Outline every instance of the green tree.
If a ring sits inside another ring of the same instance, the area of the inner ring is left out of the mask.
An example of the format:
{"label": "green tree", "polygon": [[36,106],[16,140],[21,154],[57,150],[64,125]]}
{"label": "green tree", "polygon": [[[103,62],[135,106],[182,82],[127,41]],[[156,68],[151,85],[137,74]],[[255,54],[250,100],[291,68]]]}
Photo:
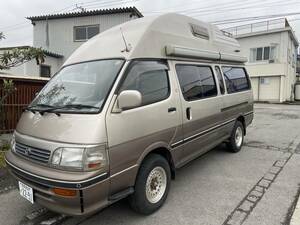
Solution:
{"label": "green tree", "polygon": [[3,94],[0,98],[0,105],[1,107],[4,103],[4,102],[9,95],[13,93],[16,89],[16,88],[12,80],[3,79],[3,84],[1,88],[3,90]]}
{"label": "green tree", "polygon": [[[8,69],[12,67],[18,66],[22,64],[32,60],[35,59],[37,64],[40,64],[44,62],[45,56],[45,55],[42,49],[40,48],[29,47],[25,47],[23,48],[14,48],[10,50],[5,51],[2,53],[0,53],[0,70]],[[1,40],[5,39],[5,35],[1,31],[0,33],[0,40]]]}
{"label": "green tree", "polygon": [[22,65],[22,64],[32,60],[35,59],[38,65],[44,62],[45,56],[43,51],[41,48],[27,47],[25,48],[14,48],[10,50],[4,52],[0,54],[0,70],[3,70]]}
{"label": "green tree", "polygon": [[9,96],[10,95],[16,90],[16,88],[12,80],[3,79],[3,83],[1,88],[0,86],[1,95],[0,96],[0,128],[3,129],[5,128],[5,116],[4,105],[5,101]]}

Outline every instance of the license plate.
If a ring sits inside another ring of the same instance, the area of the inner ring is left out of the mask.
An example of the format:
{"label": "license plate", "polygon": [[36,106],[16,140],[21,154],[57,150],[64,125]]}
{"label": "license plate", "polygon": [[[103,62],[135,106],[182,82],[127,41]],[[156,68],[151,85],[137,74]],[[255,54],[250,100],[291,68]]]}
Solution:
{"label": "license plate", "polygon": [[26,199],[33,204],[34,203],[33,196],[33,189],[27,185],[19,181],[19,187],[20,195]]}

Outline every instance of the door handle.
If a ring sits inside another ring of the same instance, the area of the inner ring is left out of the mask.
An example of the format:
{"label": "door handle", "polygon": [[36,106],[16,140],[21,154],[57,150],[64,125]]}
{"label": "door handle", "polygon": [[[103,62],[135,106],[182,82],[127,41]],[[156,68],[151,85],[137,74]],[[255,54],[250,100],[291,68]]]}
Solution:
{"label": "door handle", "polygon": [[191,107],[187,107],[189,108],[186,108],[186,116],[189,121],[190,119],[191,121],[192,117]]}
{"label": "door handle", "polygon": [[175,112],[176,111],[176,107],[172,107],[168,108],[168,110],[169,114],[171,112]]}

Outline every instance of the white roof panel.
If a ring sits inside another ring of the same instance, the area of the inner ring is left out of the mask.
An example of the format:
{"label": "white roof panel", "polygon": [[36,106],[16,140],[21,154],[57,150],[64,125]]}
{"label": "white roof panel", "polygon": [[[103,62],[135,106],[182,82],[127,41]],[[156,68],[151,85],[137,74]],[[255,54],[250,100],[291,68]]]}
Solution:
{"label": "white roof panel", "polygon": [[[222,54],[227,55],[232,55],[232,59],[241,57],[239,51],[240,47],[237,41],[233,38],[224,35],[216,26],[182,15],[173,13],[152,17],[146,17],[133,20],[114,27],[99,34],[85,43],[74,52],[66,62],[65,65],[84,61],[118,57],[127,59],[140,58],[167,58],[166,49],[167,46],[180,46],[186,49],[192,49],[193,53],[197,49],[202,52],[211,52],[220,54],[220,59],[226,57],[221,57]],[[126,47],[122,36],[122,32],[130,51],[125,51]],[[182,59],[182,56],[177,57]],[[239,61],[244,61],[244,59]]]}

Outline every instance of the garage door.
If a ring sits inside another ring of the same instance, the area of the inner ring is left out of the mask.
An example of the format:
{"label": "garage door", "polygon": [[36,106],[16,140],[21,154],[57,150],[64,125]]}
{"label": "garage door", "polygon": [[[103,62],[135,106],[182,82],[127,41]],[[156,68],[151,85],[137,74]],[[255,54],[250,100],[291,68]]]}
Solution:
{"label": "garage door", "polygon": [[259,99],[260,101],[264,101],[279,102],[280,96],[280,76],[276,77],[260,77],[259,90]]}

